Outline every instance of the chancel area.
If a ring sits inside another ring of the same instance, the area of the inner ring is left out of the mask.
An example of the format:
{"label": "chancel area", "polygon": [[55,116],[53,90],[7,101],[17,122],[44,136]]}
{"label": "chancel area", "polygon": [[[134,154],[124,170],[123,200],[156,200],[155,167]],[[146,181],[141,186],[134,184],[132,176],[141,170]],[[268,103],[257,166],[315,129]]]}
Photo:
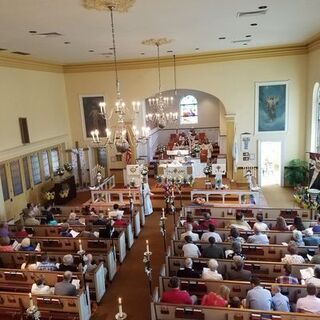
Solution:
{"label": "chancel area", "polygon": [[320,312],[320,132],[319,128],[320,92],[320,0],[221,1],[215,0],[55,0],[0,0],[0,320],[96,320],[127,319],[176,320],[180,319],[255,320],[266,318],[292,320],[317,320]]}

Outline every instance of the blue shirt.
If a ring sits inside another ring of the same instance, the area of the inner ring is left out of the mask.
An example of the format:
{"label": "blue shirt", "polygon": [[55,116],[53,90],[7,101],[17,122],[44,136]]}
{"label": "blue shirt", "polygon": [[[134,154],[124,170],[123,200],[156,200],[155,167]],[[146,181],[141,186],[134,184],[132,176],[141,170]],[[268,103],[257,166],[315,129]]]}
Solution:
{"label": "blue shirt", "polygon": [[255,234],[249,237],[248,238],[247,242],[249,243],[258,244],[269,244],[269,240],[266,234],[259,233],[261,234]]}
{"label": "blue shirt", "polygon": [[290,312],[290,307],[288,297],[278,292],[272,298],[272,306],[275,311],[288,312]]}
{"label": "blue shirt", "polygon": [[246,302],[249,309],[252,309],[270,311],[271,309],[272,299],[270,291],[265,289],[260,286],[257,286],[247,292]]}

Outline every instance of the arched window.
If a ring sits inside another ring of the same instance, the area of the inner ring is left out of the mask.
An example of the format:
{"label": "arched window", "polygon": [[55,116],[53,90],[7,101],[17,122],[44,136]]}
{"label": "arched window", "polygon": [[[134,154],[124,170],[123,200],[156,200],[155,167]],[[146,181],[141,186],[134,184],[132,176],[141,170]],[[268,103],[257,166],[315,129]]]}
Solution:
{"label": "arched window", "polygon": [[181,99],[179,107],[180,109],[180,124],[197,124],[198,122],[198,104],[197,100],[194,96],[190,95],[187,95]]}
{"label": "arched window", "polygon": [[311,152],[320,152],[320,86],[318,82],[314,85],[312,103],[312,112],[311,131]]}

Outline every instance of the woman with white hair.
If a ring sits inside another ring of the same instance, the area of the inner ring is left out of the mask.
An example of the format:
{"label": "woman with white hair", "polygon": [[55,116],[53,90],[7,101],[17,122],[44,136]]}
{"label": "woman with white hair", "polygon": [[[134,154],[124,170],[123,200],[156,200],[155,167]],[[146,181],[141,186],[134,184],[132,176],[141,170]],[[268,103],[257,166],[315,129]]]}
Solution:
{"label": "woman with white hair", "polygon": [[32,245],[31,244],[30,238],[27,237],[25,238],[21,241],[20,248],[21,251],[34,251],[35,249],[36,248]]}
{"label": "woman with white hair", "polygon": [[303,239],[303,235],[301,231],[297,230],[293,230],[292,237],[293,241],[295,242],[297,246],[303,246],[305,245]]}
{"label": "woman with white hair", "polygon": [[303,240],[305,245],[308,246],[318,246],[320,242],[320,237],[316,236],[314,236],[313,230],[310,228],[309,228],[304,231],[304,236]]}
{"label": "woman with white hair", "polygon": [[59,265],[58,270],[61,271],[66,271],[77,272],[78,270],[77,266],[74,263],[74,259],[72,255],[70,254],[68,254],[63,257],[63,262]]}
{"label": "woman with white hair", "polygon": [[69,215],[69,219],[67,221],[68,224],[71,225],[82,225],[82,224],[77,218],[77,216],[75,212],[71,212]]}
{"label": "woman with white hair", "polygon": [[218,264],[217,260],[213,259],[210,259],[208,262],[208,268],[203,268],[202,279],[207,280],[223,280],[223,278],[221,274],[219,274],[217,270],[219,265]]}

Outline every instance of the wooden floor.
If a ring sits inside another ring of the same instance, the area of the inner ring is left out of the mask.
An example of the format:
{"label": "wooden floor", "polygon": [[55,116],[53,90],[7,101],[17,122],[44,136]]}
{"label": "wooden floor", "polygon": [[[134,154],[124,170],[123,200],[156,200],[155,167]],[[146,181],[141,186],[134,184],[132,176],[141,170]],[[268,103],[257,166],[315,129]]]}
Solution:
{"label": "wooden floor", "polygon": [[[164,243],[163,238],[160,233],[159,223],[160,219],[160,210],[158,210],[150,216],[146,218],[146,224],[138,238],[135,242],[123,264],[119,269],[117,274],[111,285],[108,289],[104,298],[92,317],[93,320],[112,320],[117,312],[117,301],[118,297],[122,297],[123,301],[123,309],[128,315],[128,319],[133,320],[141,320],[150,319],[150,304],[149,287],[144,270],[144,265],[142,261],[146,238],[150,244],[150,249],[153,253],[152,258],[153,275],[152,288],[158,285],[158,279],[159,271],[165,260]],[[282,188],[275,186],[263,188],[263,192],[267,202],[272,207],[293,207],[292,194],[292,189]],[[173,216],[169,216],[167,223],[167,230],[168,230],[166,242],[168,245],[173,229]],[[81,193],[78,200],[83,202],[89,199],[89,193]],[[163,199],[157,199],[154,204],[159,208],[163,207]],[[72,204],[77,206],[77,198]]]}

